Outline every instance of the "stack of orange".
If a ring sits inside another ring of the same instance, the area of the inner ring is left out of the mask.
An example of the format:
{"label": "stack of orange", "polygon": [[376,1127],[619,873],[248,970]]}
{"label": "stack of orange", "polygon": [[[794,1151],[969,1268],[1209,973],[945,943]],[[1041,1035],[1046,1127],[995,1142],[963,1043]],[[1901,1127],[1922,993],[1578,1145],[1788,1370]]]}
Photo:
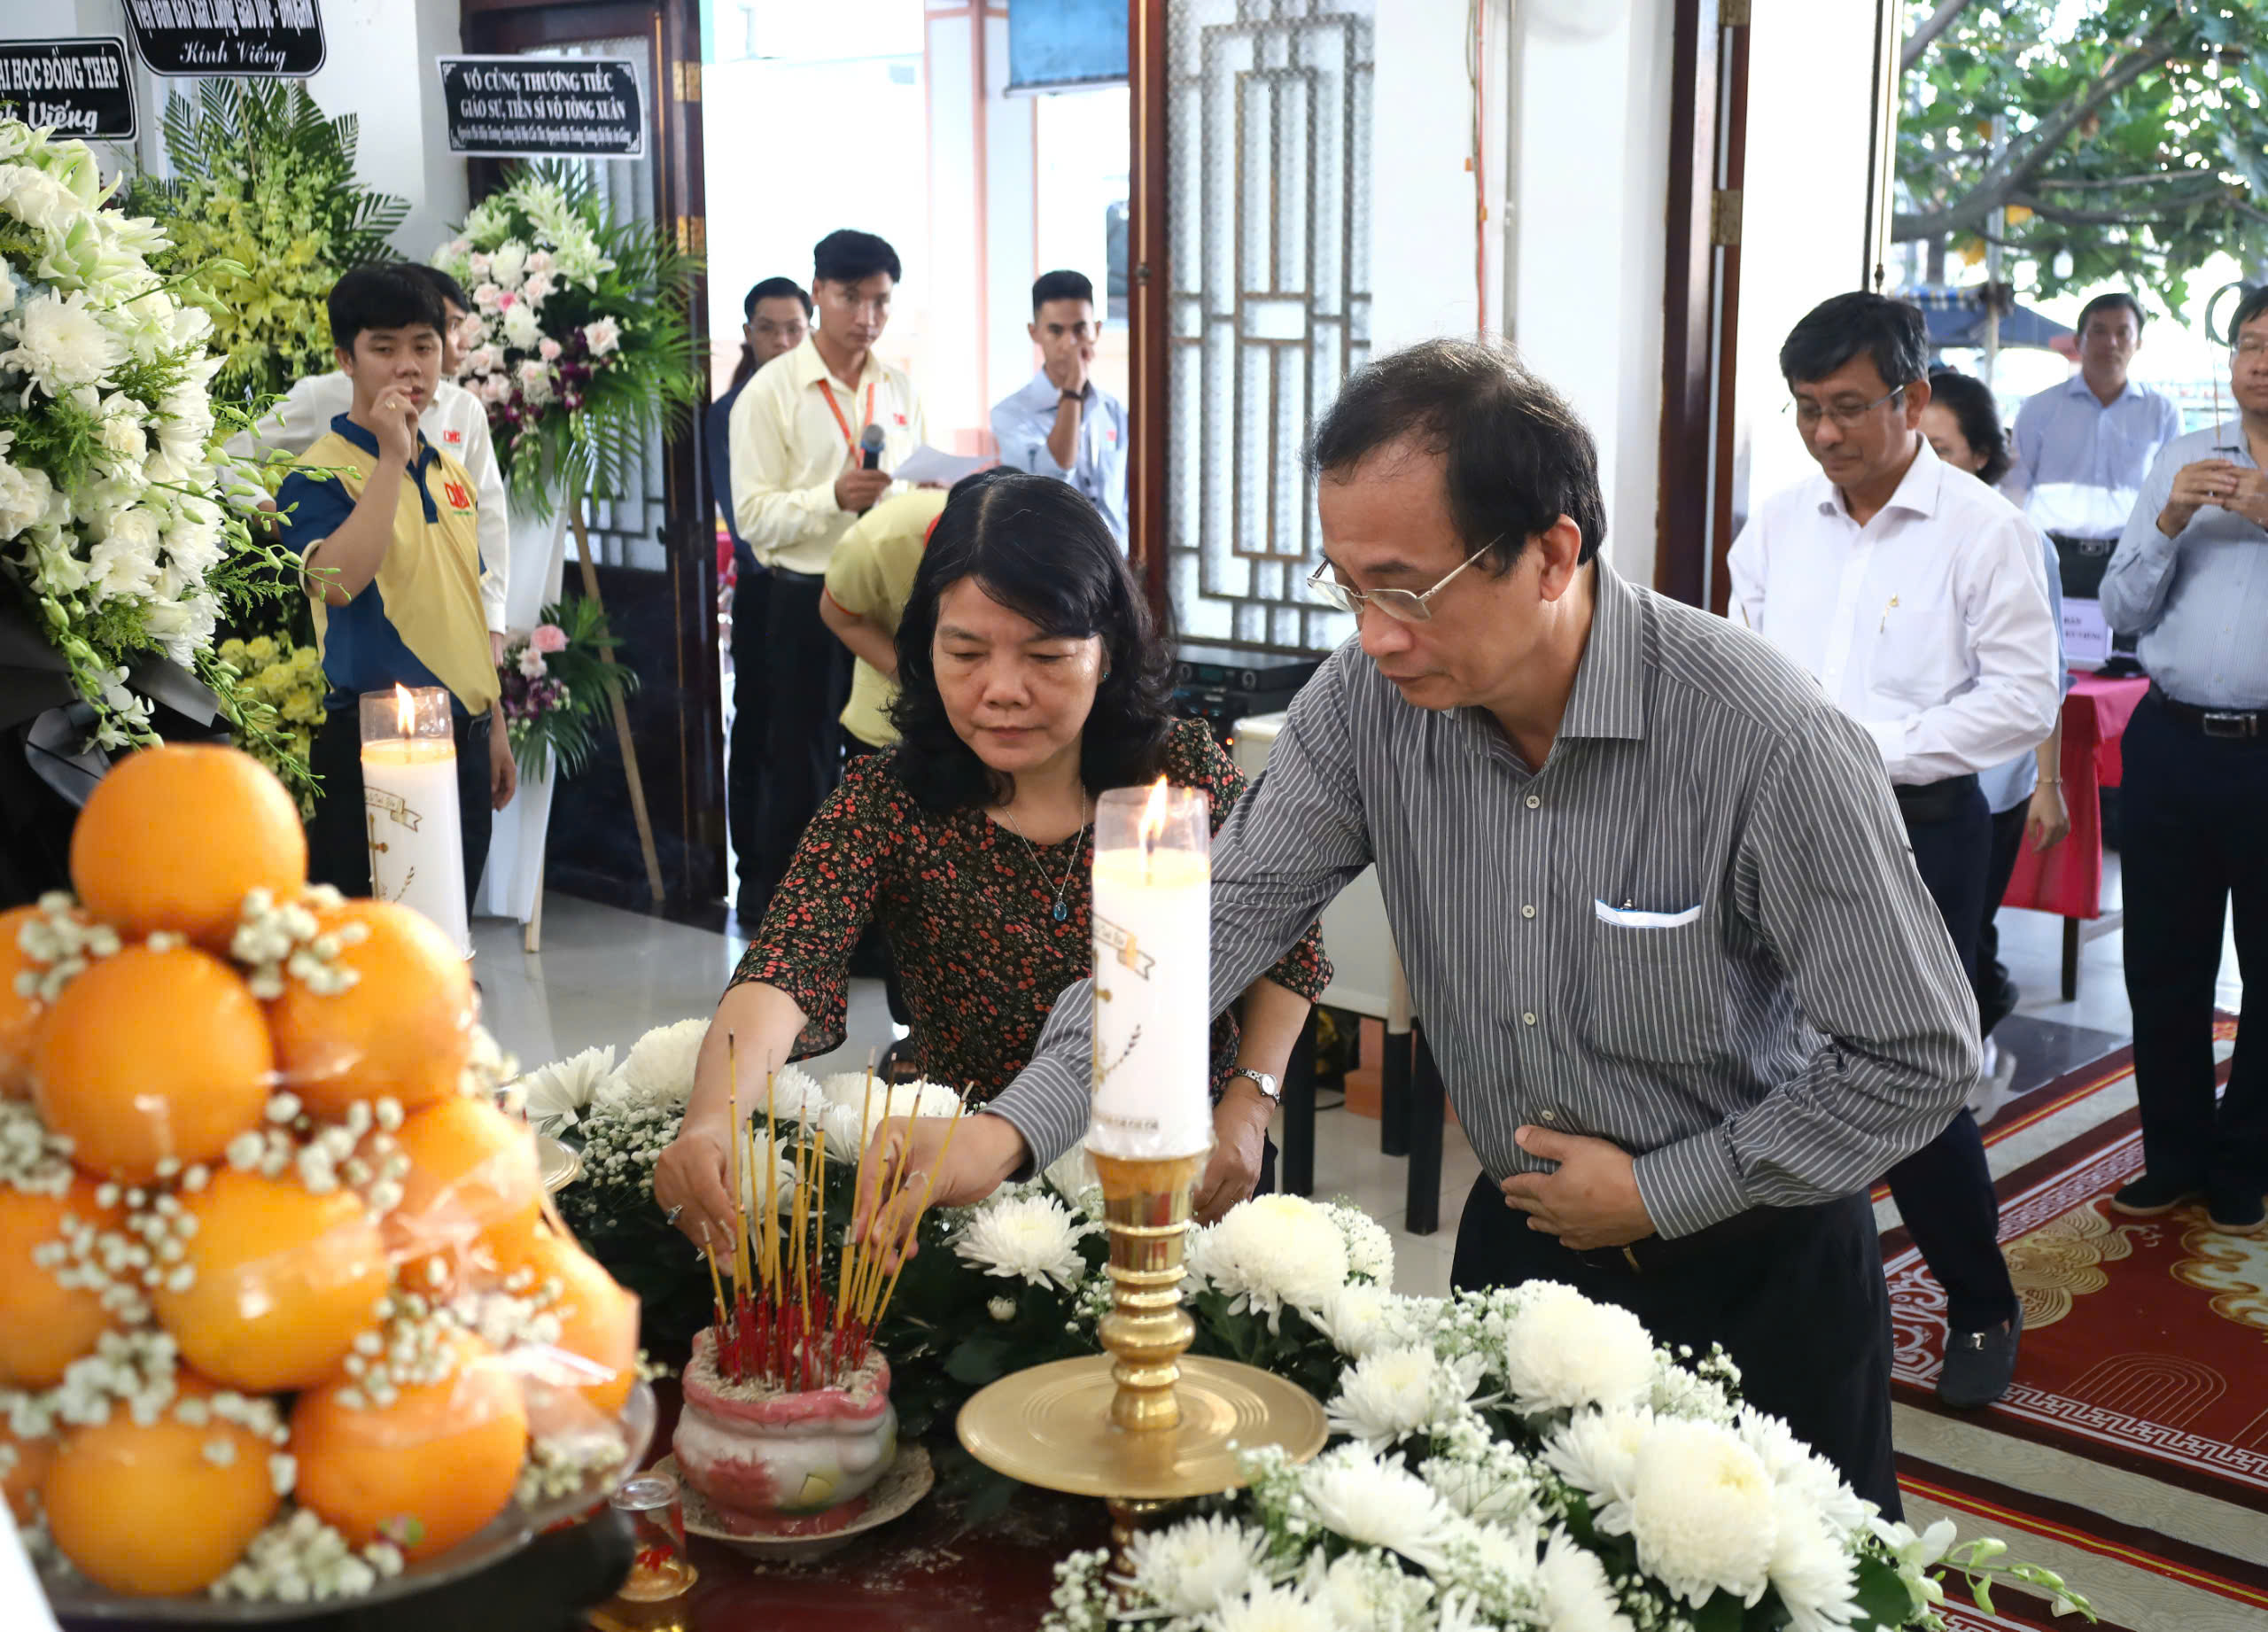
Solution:
{"label": "stack of orange", "polygon": [[[68,1157],[0,1174],[0,1391],[85,1390],[71,1369],[111,1335],[163,1330],[180,1354],[172,1401],[151,1422],[114,1407],[107,1422],[0,1441],[5,1499],[24,1519],[43,1514],[60,1550],[89,1579],[124,1594],[203,1592],[295,1501],[361,1547],[388,1541],[411,1562],[446,1551],[488,1523],[511,1499],[529,1450],[531,1382],[562,1356],[500,1352],[431,1304],[438,1286],[496,1291],[514,1271],[540,1263],[562,1333],[555,1341],[594,1412],[617,1411],[633,1379],[637,1303],[571,1241],[540,1223],[542,1199],[532,1137],[465,1079],[475,1012],[469,972],[442,932],[405,906],[309,892],[305,839],[291,797],[263,766],[232,748],[161,746],[131,755],[104,778],[79,818],[73,843],[74,922],[112,926],[124,944],[71,976],[50,1001],[31,991],[48,969],[31,951],[52,904],[0,915],[0,1100],[27,1098],[48,1134],[68,1137]],[[282,996],[263,1004],[232,952],[252,892],[313,913],[319,936],[300,940],[353,982],[286,979]],[[107,1237],[123,1234],[149,1261],[105,1294],[83,1284]],[[250,1422],[229,1395],[272,1395],[273,1411]],[[536,1433],[557,1412],[556,1388],[542,1395]],[[426,1358],[396,1376],[404,1346]]]}

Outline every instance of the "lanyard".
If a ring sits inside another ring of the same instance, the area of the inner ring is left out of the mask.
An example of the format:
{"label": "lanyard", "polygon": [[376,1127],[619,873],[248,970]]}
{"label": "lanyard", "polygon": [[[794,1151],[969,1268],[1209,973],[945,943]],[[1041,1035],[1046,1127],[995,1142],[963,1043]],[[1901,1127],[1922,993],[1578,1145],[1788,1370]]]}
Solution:
{"label": "lanyard", "polygon": [[[858,446],[857,437],[834,395],[831,382],[823,377],[820,382],[826,400],[838,424],[847,446],[856,451]],[[874,424],[874,400],[875,385],[871,382],[866,389],[865,424]]]}

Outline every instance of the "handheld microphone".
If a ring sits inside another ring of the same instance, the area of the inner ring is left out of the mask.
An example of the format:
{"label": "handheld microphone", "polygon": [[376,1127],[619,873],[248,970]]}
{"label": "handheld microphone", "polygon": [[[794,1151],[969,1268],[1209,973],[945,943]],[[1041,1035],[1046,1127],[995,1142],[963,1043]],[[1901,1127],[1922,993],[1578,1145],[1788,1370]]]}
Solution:
{"label": "handheld microphone", "polygon": [[860,446],[863,451],[862,468],[869,470],[878,469],[880,457],[885,445],[885,434],[882,426],[876,423],[868,423],[860,435]]}

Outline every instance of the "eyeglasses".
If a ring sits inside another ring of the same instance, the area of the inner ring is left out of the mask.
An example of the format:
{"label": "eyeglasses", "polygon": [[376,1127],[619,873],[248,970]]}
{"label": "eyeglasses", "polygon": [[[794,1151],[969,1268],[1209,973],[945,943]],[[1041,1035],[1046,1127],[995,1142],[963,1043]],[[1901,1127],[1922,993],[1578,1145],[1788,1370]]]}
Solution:
{"label": "eyeglasses", "polygon": [[1405,622],[1424,622],[1432,619],[1431,600],[1503,538],[1501,534],[1483,545],[1432,587],[1422,593],[1397,588],[1360,591],[1326,576],[1332,569],[1328,559],[1319,563],[1305,582],[1311,597],[1329,606],[1360,616],[1364,607],[1373,605],[1391,618]]}
{"label": "eyeglasses", "polygon": [[1840,429],[1853,430],[1876,408],[1900,396],[1907,387],[1900,385],[1872,401],[1859,405],[1840,403],[1822,408],[1815,403],[1801,399],[1792,399],[1781,408],[1783,414],[1792,412],[1799,426],[1808,429],[1816,425],[1822,417],[1829,419]]}
{"label": "eyeglasses", "polygon": [[2232,348],[2234,355],[2250,361],[2256,361],[2264,356],[2268,356],[2268,339],[2258,336],[2249,336]]}

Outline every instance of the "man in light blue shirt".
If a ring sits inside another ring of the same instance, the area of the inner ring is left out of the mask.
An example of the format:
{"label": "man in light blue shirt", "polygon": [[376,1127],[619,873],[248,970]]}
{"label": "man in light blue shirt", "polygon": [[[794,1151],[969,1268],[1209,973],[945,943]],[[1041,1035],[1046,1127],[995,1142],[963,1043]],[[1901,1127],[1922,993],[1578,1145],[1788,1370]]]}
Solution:
{"label": "man in light blue shirt", "polygon": [[2101,584],[2103,609],[2114,630],[2136,635],[2152,684],[2124,735],[2122,814],[2127,983],[2135,1022],[2134,1059],[2147,1170],[2112,1199],[2120,1212],[2154,1217],[2203,1198],[2212,1227],[2243,1235],[2268,1231],[2268,1046],[2239,1035],[2225,1090],[2216,1107],[2212,1015],[2225,924],[2233,898],[2239,968],[2258,980],[2268,968],[2268,287],[2249,292],[2233,317],[2232,391],[2241,418],[2173,440],[2157,459]]}
{"label": "man in light blue shirt", "polygon": [[2008,484],[2035,524],[2058,547],[2065,595],[2081,602],[2097,600],[2103,571],[2133,508],[2144,478],[2160,450],[2180,432],[2180,412],[2170,398],[2129,377],[2130,362],[2141,342],[2143,312],[2133,296],[2120,292],[2096,297],[2082,309],[2079,321],[2080,370],[2062,384],[2029,398],[2016,416],[2014,439],[2017,467]]}
{"label": "man in light blue shirt", "polygon": [[1023,471],[1058,478],[1072,484],[1095,504],[1122,546],[1127,541],[1126,477],[1130,423],[1123,403],[1092,383],[1090,375],[1100,328],[1090,279],[1076,271],[1057,270],[1043,275],[1033,285],[1034,318],[1028,331],[1042,351],[1042,367],[1029,383],[993,407],[990,419],[1002,463]]}

